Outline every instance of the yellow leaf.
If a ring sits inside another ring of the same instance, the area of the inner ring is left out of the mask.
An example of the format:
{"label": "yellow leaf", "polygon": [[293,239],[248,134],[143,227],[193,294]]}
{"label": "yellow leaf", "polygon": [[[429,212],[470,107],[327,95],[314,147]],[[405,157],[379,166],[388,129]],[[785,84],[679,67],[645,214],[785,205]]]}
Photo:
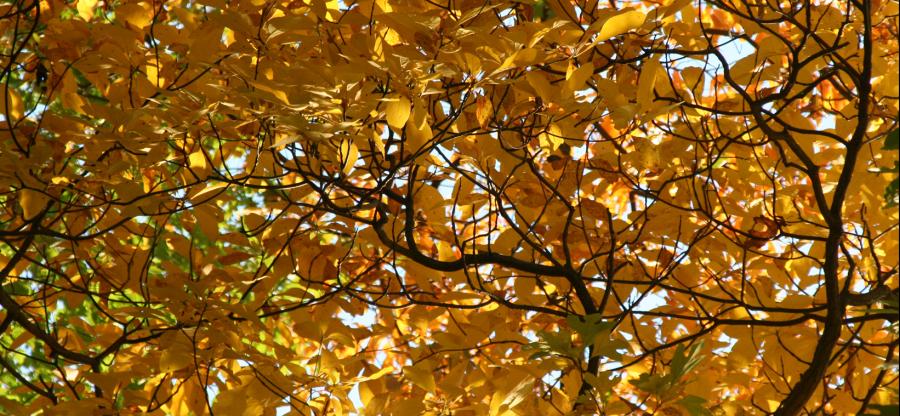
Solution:
{"label": "yellow leaf", "polygon": [[576,68],[572,66],[568,72],[567,70],[566,84],[566,88],[571,91],[577,91],[581,89],[585,83],[593,74],[594,66],[590,63],[585,63]]}
{"label": "yellow leaf", "polygon": [[643,25],[647,15],[638,11],[631,10],[617,15],[610,18],[603,23],[594,42],[597,43],[602,42],[614,37],[635,29]]}
{"label": "yellow leaf", "polygon": [[386,118],[388,123],[392,128],[399,129],[403,128],[410,116],[411,110],[411,102],[405,97],[402,96],[394,100],[389,101],[386,107]]}
{"label": "yellow leaf", "polygon": [[290,101],[286,93],[280,88],[261,82],[255,82],[250,82],[255,88],[259,90],[270,94],[276,98],[277,100],[286,105],[291,105]]}
{"label": "yellow leaf", "polygon": [[171,372],[179,370],[187,366],[193,362],[193,357],[190,351],[185,348],[179,348],[179,343],[163,350],[159,362],[159,370],[162,372]]}
{"label": "yellow leaf", "polygon": [[408,122],[406,138],[408,139],[408,148],[412,151],[417,151],[420,149],[433,138],[433,133],[428,122],[427,112],[424,108],[424,103],[420,102],[422,105],[415,106],[412,110],[410,122]]}
{"label": "yellow leaf", "polygon": [[538,96],[546,100],[554,96],[554,91],[552,86],[543,74],[538,71],[531,71],[526,73],[525,77],[530,86],[534,89]]}
{"label": "yellow leaf", "polygon": [[339,398],[334,398],[329,402],[333,407],[333,411],[335,415],[340,416],[344,416],[343,407]]}
{"label": "yellow leaf", "polygon": [[251,233],[255,233],[259,231],[266,223],[266,218],[258,214],[250,213],[241,218],[244,229]]}
{"label": "yellow leaf", "polygon": [[420,364],[413,366],[408,366],[403,368],[403,372],[406,378],[418,386],[429,392],[434,392],[436,388],[434,377],[432,371],[428,369],[420,363]]}
{"label": "yellow leaf", "polygon": [[149,4],[142,2],[133,2],[116,7],[115,11],[117,20],[123,20],[138,29],[143,29],[151,23],[153,18],[153,11],[149,9]]}
{"label": "yellow leaf", "polygon": [[830,403],[834,409],[842,414],[853,414],[860,410],[860,403],[854,399],[851,393],[847,391],[842,391],[838,390],[833,398],[831,399]]}
{"label": "yellow leaf", "polygon": [[188,160],[189,164],[189,168],[196,173],[202,178],[208,173],[209,168],[207,162],[205,153],[201,149],[195,152],[190,154]]}
{"label": "yellow leaf", "polygon": [[15,338],[9,345],[8,347],[11,351],[16,350],[26,342],[32,339],[33,335],[27,331],[23,331],[20,335]]}
{"label": "yellow leaf", "polygon": [[539,137],[541,148],[547,148],[551,150],[556,150],[564,141],[562,135],[562,131],[557,124],[553,123],[547,127],[546,132],[541,134]]}
{"label": "yellow leaf", "polygon": [[362,378],[355,379],[355,382],[361,382],[371,380],[376,380],[394,371],[394,367],[390,366],[387,366],[372,374],[368,376],[360,377]]}
{"label": "yellow leaf", "polygon": [[212,197],[220,192],[229,185],[223,182],[213,184],[209,184],[192,196],[190,199],[193,203],[202,202],[206,199]]}
{"label": "yellow leaf", "polygon": [[526,48],[517,51],[517,52],[507,57],[504,61],[491,75],[494,75],[512,68],[519,67],[525,67],[534,64],[539,56],[537,48]]}
{"label": "yellow leaf", "polygon": [[538,50],[534,48],[526,48],[516,52],[513,57],[513,63],[518,67],[523,67],[528,66],[534,64],[539,56]]}
{"label": "yellow leaf", "polygon": [[57,405],[45,408],[43,414],[50,416],[79,415],[92,415],[109,414],[104,411],[115,407],[107,399],[99,398],[86,398],[88,397],[77,400],[61,402]]}
{"label": "yellow leaf", "polygon": [[45,194],[31,189],[22,189],[19,194],[19,204],[23,212],[23,216],[27,221],[38,215],[47,204],[48,198]]}
{"label": "yellow leaf", "polygon": [[247,389],[242,386],[237,388],[233,388],[223,391],[217,395],[213,406],[214,414],[226,416],[248,416],[265,414],[265,408],[263,403],[257,398],[247,394]]}
{"label": "yellow leaf", "polygon": [[[78,93],[78,86],[77,81],[72,72],[73,71],[68,71],[63,75],[59,91],[61,100],[64,106],[77,112],[82,112],[85,105],[84,101]],[[3,105],[2,100],[0,100],[0,106]]]}
{"label": "yellow leaf", "polygon": [[94,14],[94,9],[98,1],[99,0],[78,0],[76,7],[79,16],[86,21],[90,21]]}
{"label": "yellow leaf", "polygon": [[350,140],[345,140],[341,142],[340,151],[341,164],[344,175],[348,175],[352,170],[354,165],[358,159],[359,153],[358,146]]}
{"label": "yellow leaf", "polygon": [[646,110],[648,108],[654,97],[654,88],[661,66],[656,59],[650,59],[645,64],[641,70],[638,83],[637,101],[640,106]]}
{"label": "yellow leaf", "polygon": [[[514,287],[516,295],[521,301],[529,304],[533,304],[539,301],[538,297],[532,294],[536,288],[536,284],[534,279],[525,277],[517,277],[514,281]],[[504,247],[500,250],[505,250],[508,248]]]}
{"label": "yellow leaf", "polygon": [[221,219],[221,211],[217,205],[213,204],[202,204],[195,207],[192,212],[197,220],[197,224],[206,237],[212,238],[218,235],[218,224]]}
{"label": "yellow leaf", "polygon": [[659,9],[658,14],[660,18],[666,17],[676,13],[689,4],[694,0],[676,0],[668,5]]}
{"label": "yellow leaf", "polygon": [[519,413],[509,411],[524,401],[531,391],[533,384],[533,379],[527,377],[508,391],[497,390],[492,398],[490,406],[490,414],[503,416],[508,415],[515,415]]}
{"label": "yellow leaf", "polygon": [[438,216],[443,209],[446,202],[440,192],[434,187],[426,185],[423,185],[416,188],[414,192],[414,196],[417,203],[417,207],[423,209],[431,216]]}
{"label": "yellow leaf", "polygon": [[24,105],[18,93],[13,88],[4,88],[5,96],[0,96],[0,115],[7,116],[14,120],[21,118],[24,112]]}
{"label": "yellow leaf", "polygon": [[204,393],[202,391],[203,387],[201,387],[195,378],[188,378],[182,382],[180,386],[171,397],[171,400],[168,405],[163,407],[163,410],[168,412],[165,414],[188,415],[195,415],[206,414],[207,406]]}
{"label": "yellow leaf", "polygon": [[485,128],[487,125],[491,116],[493,110],[492,105],[490,101],[487,97],[483,96],[479,96],[476,100],[476,117],[478,121],[481,128]]}

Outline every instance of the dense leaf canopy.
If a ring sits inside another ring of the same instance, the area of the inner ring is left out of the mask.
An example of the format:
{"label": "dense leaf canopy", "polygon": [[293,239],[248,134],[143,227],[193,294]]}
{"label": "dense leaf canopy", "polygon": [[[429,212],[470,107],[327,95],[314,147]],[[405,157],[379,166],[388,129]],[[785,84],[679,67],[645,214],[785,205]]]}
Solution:
{"label": "dense leaf canopy", "polygon": [[898,2],[894,0],[609,0],[105,0],[6,0],[0,10],[0,414],[344,415],[784,414],[886,414],[897,409],[898,180]]}

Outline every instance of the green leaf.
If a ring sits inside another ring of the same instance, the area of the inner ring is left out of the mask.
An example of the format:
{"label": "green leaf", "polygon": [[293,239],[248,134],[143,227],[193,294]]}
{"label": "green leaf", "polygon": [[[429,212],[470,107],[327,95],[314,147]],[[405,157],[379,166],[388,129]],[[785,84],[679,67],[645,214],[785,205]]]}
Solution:
{"label": "green leaf", "polygon": [[711,416],[713,413],[709,411],[706,405],[706,400],[698,396],[688,395],[677,402],[682,407],[692,416]]}
{"label": "green leaf", "polygon": [[592,345],[596,340],[597,336],[603,332],[612,329],[615,323],[609,322],[604,322],[601,317],[600,313],[588,315],[582,317],[575,315],[571,315],[566,318],[566,322],[576,333],[580,335],[586,347]]}
{"label": "green leaf", "polygon": [[551,7],[548,5],[547,0],[536,0],[533,5],[533,19],[536,21],[545,21],[554,17],[555,17],[555,14]]}
{"label": "green leaf", "polygon": [[584,380],[588,382],[592,386],[603,402],[605,402],[611,396],[613,387],[621,381],[621,375],[616,375],[609,372],[603,372],[598,376],[585,372],[583,375]]}
{"label": "green leaf", "polygon": [[571,358],[577,358],[581,355],[579,350],[572,345],[570,332],[566,330],[561,330],[557,333],[540,331],[537,334],[541,341],[541,349],[545,350],[558,355]]}
{"label": "green leaf", "polygon": [[670,389],[669,378],[668,376],[653,375],[646,373],[640,375],[637,380],[629,380],[629,383],[641,390],[660,397]]}
{"label": "green leaf", "polygon": [[895,415],[900,414],[900,406],[895,404],[890,405],[869,405],[868,407],[878,411],[880,413],[872,413],[868,412],[864,414],[866,415],[878,416]]}
{"label": "green leaf", "polygon": [[[886,207],[891,208],[900,204],[900,178],[895,178],[885,189],[884,194],[884,198],[886,202]],[[900,149],[900,129],[896,129],[887,134],[882,150],[896,150]],[[882,171],[890,171],[896,173],[900,173],[900,162],[895,161],[893,169],[888,170],[886,169]]]}
{"label": "green leaf", "polygon": [[885,150],[896,150],[900,149],[900,129],[897,129],[887,134],[886,138],[885,143],[882,149]]}
{"label": "green leaf", "polygon": [[679,345],[676,350],[670,365],[670,374],[672,374],[676,380],[682,377],[688,373],[694,368],[702,362],[703,356],[699,355],[699,351],[703,344],[704,343],[700,342],[693,345],[685,352],[685,349],[683,345]]}
{"label": "green leaf", "polygon": [[676,392],[675,388],[681,383],[682,378],[703,361],[703,356],[699,355],[699,351],[702,347],[702,341],[685,349],[682,343],[676,349],[668,370],[665,374],[643,374],[636,380],[629,382],[639,389],[657,396],[665,397]]}
{"label": "green leaf", "polygon": [[900,178],[895,178],[885,189],[884,194],[884,198],[886,202],[886,206],[890,208],[896,206],[900,203]]}

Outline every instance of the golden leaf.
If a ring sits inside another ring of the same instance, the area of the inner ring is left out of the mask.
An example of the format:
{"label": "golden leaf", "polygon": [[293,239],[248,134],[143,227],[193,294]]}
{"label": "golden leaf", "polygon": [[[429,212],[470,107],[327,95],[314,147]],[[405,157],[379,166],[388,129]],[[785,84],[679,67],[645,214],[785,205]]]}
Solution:
{"label": "golden leaf", "polygon": [[386,108],[386,118],[388,123],[392,128],[399,129],[403,128],[406,124],[411,112],[411,105],[409,100],[405,97],[400,96],[388,102]]}
{"label": "golden leaf", "polygon": [[417,386],[429,392],[433,392],[436,390],[436,386],[432,370],[428,369],[422,364],[411,366],[407,366],[402,369],[404,375]]}
{"label": "golden leaf", "polygon": [[480,96],[476,100],[476,117],[478,121],[481,128],[485,128],[487,125],[493,112],[493,107],[492,109],[491,103],[488,97]]}
{"label": "golden leaf", "polygon": [[44,209],[49,199],[44,193],[31,189],[23,189],[19,191],[19,204],[23,213],[23,217],[27,220],[33,219],[35,217]]}
{"label": "golden leaf", "polygon": [[79,16],[85,21],[89,21],[93,18],[94,14],[94,10],[99,0],[77,0],[76,8]]}
{"label": "golden leaf", "polygon": [[640,27],[644,24],[646,17],[644,13],[634,10],[630,10],[614,16],[603,22],[595,39],[595,43],[602,42],[619,35],[623,34]]}

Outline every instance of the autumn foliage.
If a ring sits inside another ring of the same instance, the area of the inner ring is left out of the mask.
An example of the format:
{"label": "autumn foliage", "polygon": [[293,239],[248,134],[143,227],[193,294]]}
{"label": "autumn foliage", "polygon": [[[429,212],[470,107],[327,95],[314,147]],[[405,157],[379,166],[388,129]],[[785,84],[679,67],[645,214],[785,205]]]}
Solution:
{"label": "autumn foliage", "polygon": [[898,403],[898,2],[894,0],[682,0],[608,1],[585,0],[6,0],[0,8],[0,414],[21,415],[570,415],[891,414]]}

